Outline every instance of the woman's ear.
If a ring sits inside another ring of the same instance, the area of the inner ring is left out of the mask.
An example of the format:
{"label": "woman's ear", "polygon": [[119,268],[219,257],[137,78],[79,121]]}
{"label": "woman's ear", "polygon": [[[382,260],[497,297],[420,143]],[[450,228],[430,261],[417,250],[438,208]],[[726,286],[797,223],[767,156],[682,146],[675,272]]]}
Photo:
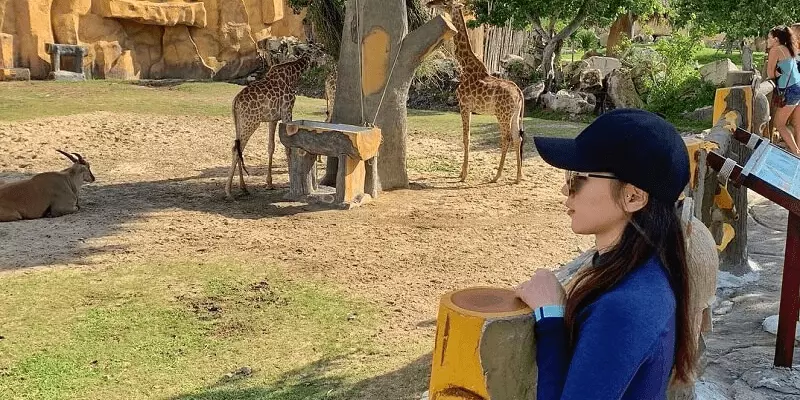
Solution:
{"label": "woman's ear", "polygon": [[623,191],[623,209],[628,213],[633,213],[642,209],[646,206],[649,200],[649,194],[643,190],[631,184],[626,184]]}

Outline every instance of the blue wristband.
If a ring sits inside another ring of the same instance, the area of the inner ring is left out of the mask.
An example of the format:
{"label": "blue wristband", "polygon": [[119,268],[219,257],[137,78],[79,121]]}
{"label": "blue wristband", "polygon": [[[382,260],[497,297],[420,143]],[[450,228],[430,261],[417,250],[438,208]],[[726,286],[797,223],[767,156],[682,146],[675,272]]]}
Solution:
{"label": "blue wristband", "polygon": [[548,305],[537,308],[533,313],[535,321],[537,322],[544,318],[564,318],[565,307],[562,305]]}

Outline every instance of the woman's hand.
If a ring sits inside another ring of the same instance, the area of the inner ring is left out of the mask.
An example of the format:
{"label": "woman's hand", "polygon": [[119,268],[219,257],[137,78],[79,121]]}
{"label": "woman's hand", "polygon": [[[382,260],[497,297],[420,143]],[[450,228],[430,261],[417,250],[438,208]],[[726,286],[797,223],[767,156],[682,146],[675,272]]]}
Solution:
{"label": "woman's hand", "polygon": [[524,282],[515,289],[516,294],[532,309],[547,305],[564,305],[566,301],[565,290],[551,270],[541,269],[537,269],[529,281]]}

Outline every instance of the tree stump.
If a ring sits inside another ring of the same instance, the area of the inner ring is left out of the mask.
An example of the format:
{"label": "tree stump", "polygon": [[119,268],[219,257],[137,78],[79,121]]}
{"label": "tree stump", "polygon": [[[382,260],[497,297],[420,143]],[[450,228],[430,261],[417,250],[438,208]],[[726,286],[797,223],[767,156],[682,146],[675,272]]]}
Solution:
{"label": "tree stump", "polygon": [[429,393],[429,400],[461,399],[466,400],[536,400],[537,374],[532,310],[528,307],[509,289],[485,287],[473,287],[448,293],[441,298],[437,323],[436,341],[433,357]]}
{"label": "tree stump", "polygon": [[377,128],[301,120],[285,123],[280,123],[278,131],[281,143],[289,149],[291,153],[289,165],[290,197],[297,199],[304,199],[313,194],[316,188],[315,163],[318,154],[338,159],[338,167],[334,203],[356,205],[372,198],[376,198],[380,189],[380,182],[377,171],[377,154],[381,141],[381,130]]}

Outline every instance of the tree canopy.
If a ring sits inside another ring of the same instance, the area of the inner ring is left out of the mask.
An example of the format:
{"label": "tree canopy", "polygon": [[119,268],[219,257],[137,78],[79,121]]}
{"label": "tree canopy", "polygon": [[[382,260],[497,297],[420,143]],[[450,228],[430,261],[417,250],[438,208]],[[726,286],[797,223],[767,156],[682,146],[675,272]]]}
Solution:
{"label": "tree canopy", "polygon": [[[345,9],[345,0],[289,0],[289,5],[296,11],[307,7],[307,18],[314,28],[317,38],[323,45],[327,53],[337,60],[340,51]],[[406,0],[406,6],[409,29],[414,30],[422,25],[430,19],[429,14],[421,4],[419,0]]]}
{"label": "tree canopy", "polygon": [[800,2],[794,1],[751,0],[745,1],[715,0],[671,0],[670,5],[675,9],[674,23],[679,26],[691,26],[706,34],[724,32],[731,39],[741,39],[747,37],[764,37],[773,26],[780,25],[790,25],[796,22],[800,22]]}
{"label": "tree canopy", "polygon": [[551,31],[557,29],[559,20],[566,28],[574,22],[576,28],[582,25],[608,25],[620,14],[630,12],[644,17],[665,11],[664,0],[470,0],[469,2],[475,12],[477,23],[487,23],[493,25],[505,25],[508,21],[518,28],[530,26],[535,30],[542,29],[549,25]]}

